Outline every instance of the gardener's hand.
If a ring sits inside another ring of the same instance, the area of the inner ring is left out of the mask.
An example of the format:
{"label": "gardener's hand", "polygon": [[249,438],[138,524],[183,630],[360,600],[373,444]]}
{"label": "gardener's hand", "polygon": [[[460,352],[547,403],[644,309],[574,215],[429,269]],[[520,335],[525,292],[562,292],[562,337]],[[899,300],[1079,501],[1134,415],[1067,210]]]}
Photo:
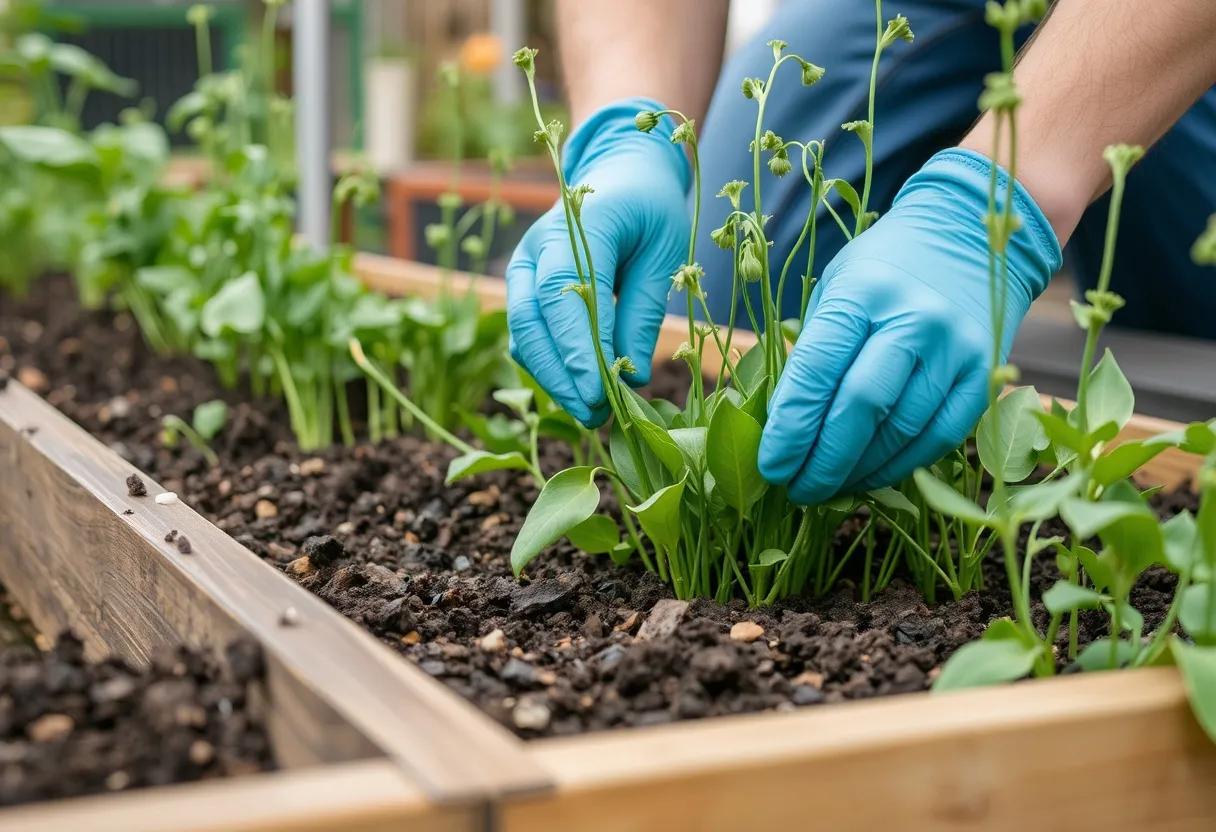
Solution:
{"label": "gardener's hand", "polygon": [[[585,197],[581,214],[596,280],[601,344],[609,366],[619,356],[629,356],[637,370],[625,379],[636,386],[649,382],[652,356],[673,275],[685,255],[689,231],[686,197],[690,174],[683,148],[668,141],[674,124],[665,117],[651,133],[640,133],[633,120],[639,111],[663,109],[649,99],[629,99],[601,109],[576,130],[564,149],[564,171],[569,186],[590,185],[595,191]],[[528,230],[506,270],[511,355],[573,416],[588,427],[600,424],[607,418],[606,397],[590,332],[587,309],[579,295],[563,290],[579,281],[566,215],[560,202]],[[580,265],[586,275],[587,264],[579,241]]]}
{"label": "gardener's hand", "polygon": [[[991,163],[980,154],[956,149],[940,152],[903,186],[888,214],[842,250],[830,264],[814,294],[812,310],[772,398],[760,452],[760,469],[771,483],[787,485],[792,501],[816,505],[840,493],[896,484],[920,466],[930,464],[961,443],[985,409],[993,339],[985,217]],[[1014,204],[1023,226],[1009,242],[1007,296],[1001,346],[1003,362],[1021,320],[1062,260],[1055,233],[1028,193],[1018,184]],[[1000,195],[1005,193],[1007,178],[1000,170]]]}

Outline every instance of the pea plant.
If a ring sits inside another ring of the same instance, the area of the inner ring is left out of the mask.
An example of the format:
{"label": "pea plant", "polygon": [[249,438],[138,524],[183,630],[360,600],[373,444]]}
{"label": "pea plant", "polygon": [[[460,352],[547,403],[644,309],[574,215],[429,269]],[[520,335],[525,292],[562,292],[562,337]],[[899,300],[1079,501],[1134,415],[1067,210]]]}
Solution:
{"label": "pea plant", "polygon": [[[975,430],[979,471],[971,471],[965,455],[916,472],[915,481],[925,501],[977,540],[998,541],[1011,595],[1012,616],[992,621],[980,640],[961,648],[946,664],[934,687],[938,691],[1055,674],[1062,658],[1084,670],[1136,667],[1173,660],[1183,669],[1200,722],[1216,738],[1216,650],[1212,649],[1216,591],[1211,588],[1216,539],[1212,499],[1216,422],[1193,424],[1176,432],[1133,441],[1114,441],[1135,410],[1133,390],[1109,350],[1094,364],[1100,332],[1125,301],[1110,289],[1126,175],[1144,153],[1140,146],[1114,145],[1104,151],[1113,182],[1103,257],[1097,286],[1072,306],[1076,322],[1086,334],[1075,401],[1071,406],[1054,399],[1047,408],[1032,387],[1004,388],[1018,379],[1016,368],[1002,364],[1001,335],[1007,279],[1006,246],[1020,225],[1014,206],[1015,161],[1011,152],[1006,162],[1007,188],[1001,196],[995,167],[990,184],[987,223],[994,336],[989,408]],[[1016,147],[1016,115],[1020,100],[1012,75],[1014,30],[1042,14],[1044,4],[1023,0],[988,4],[987,19],[1000,33],[1004,70],[989,77],[979,106],[991,112],[997,126],[993,158],[999,160],[1002,149]],[[1169,447],[1204,456],[1199,514],[1184,512],[1161,523],[1147,501],[1154,489],[1141,490],[1131,478],[1144,464]],[[1152,631],[1132,602],[1132,589],[1147,570],[1156,567],[1172,572],[1178,582],[1174,599],[1164,619]],[[1033,563],[1051,555],[1060,579],[1038,599],[1048,614],[1043,627],[1034,616]],[[1108,619],[1107,635],[1078,650],[1079,617],[1085,610]],[[982,475],[986,473],[992,485],[985,508],[979,504]],[[1044,534],[1045,523],[1060,519],[1067,534]],[[1046,472],[1036,482],[1025,484],[1035,471]]]}
{"label": "pea plant", "polygon": [[[548,478],[513,547],[510,561],[517,574],[549,545],[564,536],[586,551],[609,551],[618,561],[635,557],[670,584],[678,598],[711,597],[723,601],[738,593],[755,606],[805,591],[825,592],[864,546],[867,595],[891,579],[900,554],[895,550],[879,551],[876,527],[900,515],[918,516],[918,509],[904,494],[889,488],[808,508],[792,505],[783,489],[767,486],[756,463],[769,398],[802,322],[780,320],[781,299],[796,259],[806,256],[801,282],[803,316],[814,281],[814,242],[821,205],[850,238],[867,230],[875,216],[868,208],[874,129],[874,88],[883,51],[914,36],[905,17],[897,16],[884,24],[880,2],[876,4],[876,37],[867,120],[843,125],[864,143],[867,161],[862,193],[843,181],[824,178],[824,142],[788,140],[765,128],[765,108],[783,67],[796,68],[801,83],[811,87],[823,77],[824,69],[793,53],[778,39],[770,43],[773,59],[767,78],[745,78],[740,91],[757,105],[752,152],[753,181],[726,183],[719,195],[731,205],[725,223],[711,233],[714,243],[732,252],[732,308],[724,328],[714,324],[702,287],[703,270],[696,260],[698,213],[694,214],[686,261],[672,277],[673,291],[684,291],[689,315],[688,340],[674,356],[688,365],[693,379],[685,406],[643,398],[620,380],[634,366],[626,355],[609,363],[597,338],[591,337],[613,417],[607,447],[593,436],[591,457]],[[536,140],[546,148],[556,170],[578,278],[568,289],[583,299],[592,333],[597,332],[596,272],[581,215],[584,201],[595,197],[588,185],[567,183],[558,158],[562,123],[543,119],[535,90],[535,49],[523,48],[513,58],[527,77],[537,124]],[[806,220],[800,237],[773,285],[760,176],[763,164],[776,177],[790,174],[794,152],[811,192]],[[702,187],[694,123],[676,110],[638,113],[635,126],[647,134],[664,124],[673,142],[687,147],[693,170],[694,205],[698,205]],[[745,313],[758,335],[758,344],[742,356],[731,346],[738,317]],[[865,519],[861,532],[843,552],[834,545],[835,531],[861,508]],[[609,485],[622,509],[622,526],[597,513],[601,501],[600,480]],[[721,358],[715,386],[708,392],[702,374],[709,348]],[[838,194],[853,213],[851,224],[827,200],[829,194]],[[762,301],[757,309],[744,289],[759,281]]]}

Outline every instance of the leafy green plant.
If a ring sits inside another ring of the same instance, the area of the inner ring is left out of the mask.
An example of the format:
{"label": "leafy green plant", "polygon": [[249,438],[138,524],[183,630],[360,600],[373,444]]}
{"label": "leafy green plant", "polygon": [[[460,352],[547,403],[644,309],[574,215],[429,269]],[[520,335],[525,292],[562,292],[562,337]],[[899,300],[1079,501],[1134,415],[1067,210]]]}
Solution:
{"label": "leafy green plant", "polygon": [[[848,225],[834,207],[827,207],[848,238],[864,232],[875,216],[867,209],[873,162],[869,162],[861,195],[848,183],[823,177],[823,142],[788,141],[764,128],[766,104],[783,66],[797,67],[802,84],[815,85],[825,71],[773,40],[773,64],[766,79],[745,78],[741,93],[758,104],[752,152],[753,181],[728,183],[719,194],[732,205],[725,224],[711,234],[716,244],[733,251],[732,308],[724,329],[715,326],[705,303],[695,245],[699,216],[694,213],[687,259],[673,277],[673,290],[685,292],[689,318],[688,340],[674,356],[688,364],[693,380],[685,407],[641,397],[620,380],[633,367],[627,356],[608,364],[597,338],[591,337],[613,417],[607,450],[549,478],[511,550],[512,565],[517,574],[547,546],[564,536],[579,546],[591,525],[602,531],[598,547],[621,560],[634,554],[671,586],[678,598],[713,597],[723,601],[737,593],[756,606],[807,590],[825,592],[864,544],[865,595],[890,581],[902,550],[878,551],[875,527],[902,516],[918,518],[918,508],[892,488],[805,509],[791,504],[783,490],[766,485],[756,461],[769,398],[801,321],[781,321],[778,309],[792,265],[806,244],[806,266],[801,283],[804,315],[813,281],[817,213],[830,194],[840,194],[855,216]],[[535,91],[535,50],[523,48],[513,58],[528,80],[538,127],[535,139],[545,147],[556,170],[579,281],[567,288],[584,300],[591,332],[598,332],[595,266],[580,217],[584,200],[595,198],[589,187],[565,182],[557,151],[563,125],[543,117]],[[777,177],[792,172],[791,150],[797,152],[812,197],[802,235],[781,269],[773,292],[760,177],[762,163]],[[694,124],[677,110],[638,113],[637,128],[649,133],[667,116],[676,122],[670,141],[687,146],[693,170],[694,205],[699,205],[701,181]],[[881,53],[897,40],[913,38],[905,18],[882,21],[881,3],[876,3],[875,79]],[[623,510],[624,539],[616,542],[617,525],[598,515],[600,481],[610,486]],[[760,343],[741,357],[731,347],[741,301]],[[864,505],[865,524],[851,547],[841,553],[834,545],[834,531]],[[702,371],[707,347],[722,355],[722,370],[711,393],[706,391]],[[872,160],[873,92],[869,120],[843,126],[860,138]],[[756,310],[744,284],[760,281],[762,302]],[[751,210],[743,209],[744,191],[750,187]],[[707,323],[695,323],[698,310]]]}
{"label": "leafy green plant", "polygon": [[[1010,589],[1013,617],[993,620],[980,640],[963,647],[948,660],[933,689],[948,690],[1056,673],[1059,640],[1066,639],[1066,658],[1083,670],[1116,669],[1176,660],[1182,669],[1200,722],[1216,738],[1211,702],[1216,696],[1211,624],[1216,623],[1216,592],[1210,588],[1215,537],[1206,526],[1214,519],[1211,468],[1216,442],[1216,420],[1141,440],[1114,442],[1134,411],[1133,390],[1109,350],[1094,364],[1099,334],[1125,301],[1109,289],[1127,173],[1145,152],[1139,147],[1115,144],[1104,151],[1113,182],[1103,258],[1097,287],[1073,305],[1074,317],[1086,334],[1074,406],[1053,400],[1047,409],[1032,387],[1001,391],[1018,377],[1015,368],[1001,365],[1001,334],[1007,277],[1004,250],[1018,225],[1012,191],[1016,171],[1012,149],[1007,164],[1009,187],[998,209],[997,176],[991,179],[988,214],[990,283],[995,329],[989,407],[976,430],[979,471],[970,474],[966,455],[954,463],[966,476],[947,475],[942,464],[915,472],[916,485],[931,508],[999,542]],[[1000,34],[1005,71],[989,76],[980,104],[996,122],[994,159],[1002,148],[1016,148],[1016,114],[1020,99],[1012,78],[1014,30],[1044,11],[1034,0],[1009,0],[988,5],[987,18]],[[1198,517],[1184,512],[1161,523],[1131,475],[1168,447],[1208,457],[1200,477],[1202,495]],[[1176,595],[1164,620],[1150,632],[1132,601],[1132,590],[1146,570],[1161,567],[1177,576]],[[1049,617],[1044,629],[1033,619],[1032,565],[1043,555],[1053,555],[1060,579],[1040,597]],[[1085,609],[1107,616],[1108,635],[1078,650],[1078,618]],[[1043,523],[1059,516],[1070,535],[1042,537]],[[992,477],[987,507],[979,506],[980,472]],[[1048,472],[1036,483],[1022,484],[1036,469]],[[1180,624],[1192,641],[1174,634]]]}
{"label": "leafy green plant", "polygon": [[[357,334],[367,355],[379,366],[381,373],[432,421],[449,431],[463,424],[472,425],[484,418],[479,414],[496,384],[511,384],[505,356],[507,337],[506,316],[502,310],[482,310],[476,291],[478,276],[485,272],[496,229],[513,221],[513,210],[499,198],[501,180],[509,166],[505,152],[491,152],[492,187],[487,202],[464,209],[458,192],[463,162],[461,135],[464,129],[457,104],[464,79],[454,64],[440,69],[440,82],[450,97],[456,114],[451,123],[451,187],[438,198],[440,221],[427,226],[424,233],[440,267],[439,291],[435,298],[392,301],[369,297],[364,302],[368,314],[379,318],[394,337],[380,338],[363,326]],[[373,440],[398,433],[398,407],[394,396],[383,397],[380,385],[369,385],[370,432]],[[472,271],[465,291],[454,291],[451,279],[463,252]],[[415,419],[408,408],[402,414],[407,425]],[[430,436],[443,438],[424,422],[423,427]]]}

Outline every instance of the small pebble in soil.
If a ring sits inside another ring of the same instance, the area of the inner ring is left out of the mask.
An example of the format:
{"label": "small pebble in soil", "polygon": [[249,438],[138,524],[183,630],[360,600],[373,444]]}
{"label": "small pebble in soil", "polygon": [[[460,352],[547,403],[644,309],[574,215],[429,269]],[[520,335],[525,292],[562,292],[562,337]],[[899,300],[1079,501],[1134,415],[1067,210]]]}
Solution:
{"label": "small pebble in soil", "polygon": [[481,637],[479,641],[479,646],[482,651],[489,653],[497,653],[504,652],[507,647],[507,640],[504,631],[500,628],[496,628],[489,633]]}
{"label": "small pebble in soil", "polygon": [[279,512],[275,503],[265,499],[259,499],[254,507],[255,516],[261,520],[272,519],[278,516]]}
{"label": "small pebble in soil", "polygon": [[643,641],[664,638],[675,633],[686,614],[689,606],[689,602],[675,599],[661,599],[655,603],[646,619],[638,630],[637,639]]}
{"label": "small pebble in soil", "polygon": [[143,497],[147,495],[147,491],[146,486],[141,478],[136,474],[131,474],[125,479],[128,495],[132,497]]}
{"label": "small pebble in soil", "polygon": [[286,627],[293,627],[298,626],[301,622],[301,616],[297,609],[293,606],[289,606],[281,613],[279,621],[280,625]]}
{"label": "small pebble in soil", "polygon": [[26,366],[19,369],[17,376],[17,380],[26,387],[32,391],[38,393],[44,393],[49,389],[50,385],[46,375],[36,367]]}
{"label": "small pebble in soil", "polygon": [[547,728],[551,719],[550,709],[541,701],[529,697],[525,697],[517,703],[512,712],[512,721],[518,729],[528,731],[542,731]]}
{"label": "small pebble in soil", "polygon": [[799,685],[794,690],[790,700],[796,705],[801,706],[813,705],[821,703],[825,700],[825,696],[821,690],[807,685]]}
{"label": "small pebble in soil", "polygon": [[42,716],[31,723],[26,729],[30,739],[37,743],[47,743],[58,742],[66,738],[72,731],[74,727],[74,721],[69,715],[58,713],[50,713]]}
{"label": "small pebble in soil", "polygon": [[312,563],[311,558],[307,555],[303,555],[287,563],[286,570],[288,573],[301,578],[314,572],[315,568]]}
{"label": "small pebble in soil", "polygon": [[403,645],[412,646],[420,643],[422,639],[421,634],[416,630],[411,630],[411,631],[402,636],[400,640]]}
{"label": "small pebble in soil", "polygon": [[764,630],[761,626],[752,621],[740,621],[732,626],[730,632],[730,638],[735,641],[745,643],[751,643],[763,636]]}
{"label": "small pebble in soil", "polygon": [[466,571],[471,568],[472,564],[471,560],[467,556],[459,555],[453,561],[453,571],[460,572]]}
{"label": "small pebble in soil", "polygon": [[192,554],[192,545],[188,538],[184,535],[179,535],[176,539],[176,546],[179,552],[184,555]]}

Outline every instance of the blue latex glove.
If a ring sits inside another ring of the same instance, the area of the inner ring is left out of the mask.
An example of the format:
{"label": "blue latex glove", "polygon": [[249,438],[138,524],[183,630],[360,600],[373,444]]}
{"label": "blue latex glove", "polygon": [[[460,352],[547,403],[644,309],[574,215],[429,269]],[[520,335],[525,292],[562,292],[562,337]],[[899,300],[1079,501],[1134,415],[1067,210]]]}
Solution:
{"label": "blue latex glove", "polygon": [[[760,451],[760,470],[771,483],[787,485],[791,499],[800,504],[818,504],[838,494],[898,483],[918,467],[934,462],[964,440],[985,409],[992,347],[987,234],[984,222],[992,163],[980,154],[953,148],[937,154],[901,188],[888,214],[840,251],[827,268],[813,296],[813,308],[772,397]],[[1027,191],[1016,184],[1015,209],[1023,225],[1010,242],[1008,293],[1002,353],[1006,356],[1020,322],[1062,261],[1055,233]],[[1007,174],[998,168],[1000,195],[1005,193]]]}
{"label": "blue latex glove", "polygon": [[[617,102],[596,112],[572,134],[563,151],[563,169],[569,186],[588,184],[595,190],[585,198],[582,214],[596,276],[601,342],[609,365],[619,356],[629,356],[638,371],[625,379],[637,386],[649,382],[652,357],[673,274],[685,258],[690,228],[686,195],[692,174],[682,146],[669,142],[675,122],[665,116],[651,133],[641,133],[633,122],[638,111],[664,109],[654,100],[639,98]],[[606,396],[598,369],[585,304],[576,294],[561,291],[578,280],[565,216],[560,201],[530,228],[516,250],[506,272],[511,355],[573,416],[589,428],[603,423],[608,415]]]}

